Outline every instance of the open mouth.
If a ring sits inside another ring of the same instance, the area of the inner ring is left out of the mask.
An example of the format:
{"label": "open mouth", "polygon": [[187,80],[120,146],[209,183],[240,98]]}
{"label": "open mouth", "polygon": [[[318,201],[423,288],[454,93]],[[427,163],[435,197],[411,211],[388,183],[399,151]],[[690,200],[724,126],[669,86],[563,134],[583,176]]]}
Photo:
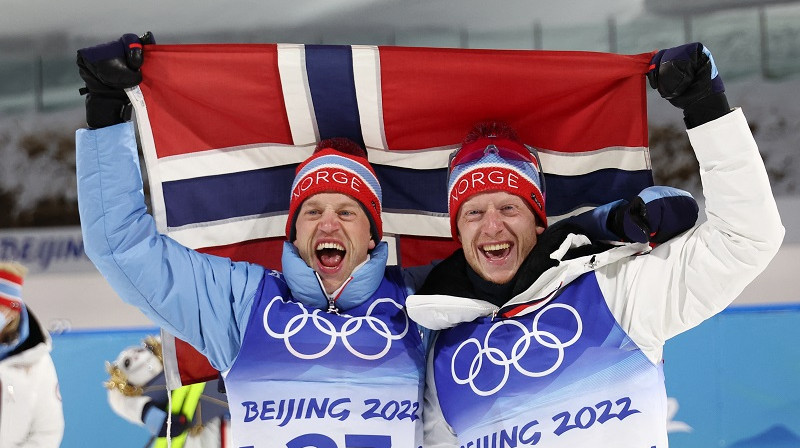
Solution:
{"label": "open mouth", "polygon": [[315,249],[316,256],[321,266],[327,268],[336,268],[341,264],[346,252],[345,248],[341,244],[333,242],[319,242]]}
{"label": "open mouth", "polygon": [[511,250],[511,244],[506,242],[501,243],[492,243],[481,246],[480,249],[484,256],[490,261],[501,260],[507,257]]}

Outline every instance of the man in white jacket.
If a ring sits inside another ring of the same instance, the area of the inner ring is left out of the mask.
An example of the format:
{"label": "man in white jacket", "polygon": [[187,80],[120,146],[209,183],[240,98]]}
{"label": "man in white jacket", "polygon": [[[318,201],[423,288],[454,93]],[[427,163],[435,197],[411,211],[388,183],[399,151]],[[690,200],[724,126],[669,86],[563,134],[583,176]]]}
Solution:
{"label": "man in white jacket", "polygon": [[51,342],[49,334],[22,301],[22,285],[26,270],[22,265],[12,262],[0,264],[0,448],[13,447],[58,447],[63,436],[64,420],[59,385],[54,365],[50,356]]}
{"label": "man in white jacket", "polygon": [[[548,227],[537,163],[509,128],[495,124],[477,129],[454,157],[449,177],[449,199],[452,231],[464,247],[434,269],[423,287],[407,301],[410,316],[426,327],[438,330],[428,362],[424,416],[426,447],[550,446],[667,447],[667,404],[662,365],[662,348],[666,340],[701,323],[726,307],[765,268],[780,247],[784,232],[764,166],[742,111],[728,107],[722,82],[709,50],[697,42],[657,52],[647,77],[664,98],[683,110],[689,136],[699,162],[706,201],[707,221],[652,250],[646,243],[603,248],[562,224]],[[645,203],[646,217],[658,216],[662,210]],[[615,227],[624,228],[631,223],[621,220]]]}

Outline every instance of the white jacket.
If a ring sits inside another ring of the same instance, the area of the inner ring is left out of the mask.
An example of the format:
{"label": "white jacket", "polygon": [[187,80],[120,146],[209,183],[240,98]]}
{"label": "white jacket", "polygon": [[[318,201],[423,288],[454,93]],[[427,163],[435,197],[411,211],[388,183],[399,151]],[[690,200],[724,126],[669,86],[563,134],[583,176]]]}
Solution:
{"label": "white jacket", "polygon": [[[649,249],[646,245],[631,245],[619,247],[604,253],[566,261],[547,271],[526,291],[509,301],[507,305],[527,302],[550,295],[584,273],[594,270],[602,293],[615,319],[653,364],[661,362],[663,347],[666,340],[699,324],[727,307],[754,278],[763,271],[780,248],[784,232],[763,162],[742,111],[738,109],[720,118],[689,130],[688,134],[698,160],[704,191],[707,221],[676,238],[655,248],[646,256],[631,256]],[[499,308],[485,301],[444,296],[410,296],[407,305],[410,317],[424,326],[437,330],[493,314]],[[432,367],[433,360],[429,359],[424,416],[427,448],[457,446],[457,442],[438,405]],[[573,236],[552,257],[560,259],[569,247],[582,244],[581,238]]]}
{"label": "white jacket", "polygon": [[[63,437],[64,421],[60,391],[55,368],[50,354],[51,348],[51,338],[35,317],[29,313],[31,327],[38,326],[44,340],[27,349],[0,360],[0,448],[24,447],[29,448],[55,448],[59,446]],[[31,330],[31,337],[35,337],[35,332]]]}

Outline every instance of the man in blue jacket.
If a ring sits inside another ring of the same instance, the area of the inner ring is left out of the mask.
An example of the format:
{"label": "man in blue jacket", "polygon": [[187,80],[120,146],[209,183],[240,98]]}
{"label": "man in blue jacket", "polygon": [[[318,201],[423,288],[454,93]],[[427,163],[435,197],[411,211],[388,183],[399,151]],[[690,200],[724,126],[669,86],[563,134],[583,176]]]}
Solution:
{"label": "man in blue jacket", "polygon": [[256,265],[198,253],[159,233],[145,207],[134,129],[121,115],[126,100],[123,88],[137,85],[141,78],[142,41],[132,34],[119,40],[79,51],[79,68],[88,88],[87,121],[91,129],[80,129],[76,133],[79,206],[86,253],[122,298],[142,310],[153,322],[194,346],[225,377],[235,446],[351,446],[354,439],[375,446],[421,447],[421,408],[425,347],[422,331],[405,314],[406,283],[399,269],[385,268],[389,248],[381,239],[381,188],[362,149],[350,147],[342,152],[325,144],[297,169],[291,194],[290,215],[282,261],[284,274]]}

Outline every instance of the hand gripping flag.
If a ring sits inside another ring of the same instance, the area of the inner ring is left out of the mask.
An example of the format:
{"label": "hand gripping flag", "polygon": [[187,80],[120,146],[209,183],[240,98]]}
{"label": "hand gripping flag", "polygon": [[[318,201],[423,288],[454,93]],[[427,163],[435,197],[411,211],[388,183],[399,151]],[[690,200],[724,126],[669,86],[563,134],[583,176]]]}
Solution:
{"label": "hand gripping flag", "polygon": [[[296,165],[310,155],[318,140],[345,136],[365,145],[383,188],[383,229],[395,250],[395,262],[404,266],[420,265],[449,254],[457,245],[451,240],[447,214],[446,179],[448,158],[474,123],[489,119],[510,122],[525,143],[538,149],[546,180],[546,207],[550,222],[620,198],[630,198],[652,183],[647,137],[645,77],[651,54],[628,55],[582,52],[275,44],[218,44],[214,45],[148,45],[141,86],[130,91],[147,169],[153,213],[160,231],[188,247],[199,251],[278,268],[289,202],[289,192]],[[217,373],[184,342],[164,334],[164,349],[170,387],[206,380]]]}

